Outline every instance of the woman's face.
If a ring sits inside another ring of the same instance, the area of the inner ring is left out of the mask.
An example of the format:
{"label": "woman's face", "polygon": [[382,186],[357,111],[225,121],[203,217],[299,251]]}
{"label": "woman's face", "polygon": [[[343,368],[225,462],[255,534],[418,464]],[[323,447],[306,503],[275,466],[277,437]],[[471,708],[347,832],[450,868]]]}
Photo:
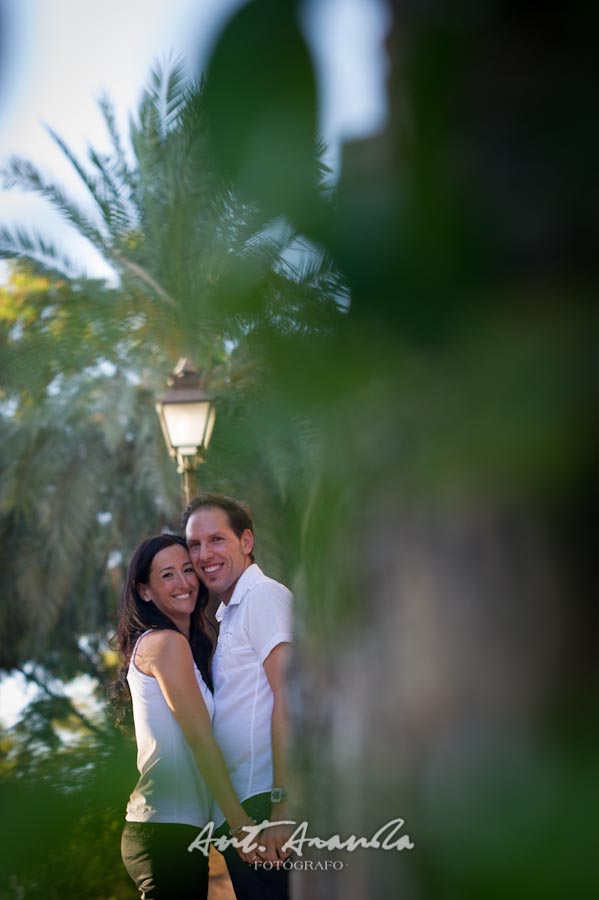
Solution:
{"label": "woman's face", "polygon": [[177,624],[189,622],[189,618],[195,607],[198,595],[199,582],[192,565],[187,549],[178,544],[174,544],[163,549],[156,554],[152,562],[149,580],[146,585],[138,585],[138,591],[143,600],[152,600],[157,607]]}

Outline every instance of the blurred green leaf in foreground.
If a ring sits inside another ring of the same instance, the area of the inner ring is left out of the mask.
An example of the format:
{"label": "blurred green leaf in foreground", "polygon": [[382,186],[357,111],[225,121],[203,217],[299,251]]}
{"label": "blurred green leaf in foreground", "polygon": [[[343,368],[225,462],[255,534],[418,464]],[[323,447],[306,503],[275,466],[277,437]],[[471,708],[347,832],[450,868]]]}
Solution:
{"label": "blurred green leaf in foreground", "polygon": [[[30,389],[20,351],[51,327],[34,306],[15,321],[15,296],[6,300],[8,341],[0,361],[5,378],[6,477],[2,483],[3,540],[9,549],[8,666],[17,658],[10,639],[75,642],[81,613],[106,626],[109,606],[93,601],[94,593],[144,532],[177,521],[176,489],[151,413],[151,397],[179,354],[203,360],[219,393],[218,419],[202,484],[243,495],[255,509],[258,561],[295,587],[297,643],[290,690],[296,726],[294,749],[298,809],[313,834],[370,835],[388,820],[402,816],[416,848],[404,854],[367,850],[351,855],[343,872],[294,872],[295,900],[402,896],[416,900],[596,896],[585,810],[597,790],[596,729],[597,664],[592,569],[597,502],[592,239],[597,207],[592,172],[597,134],[591,66],[592,15],[577,3],[567,11],[534,10],[530,4],[389,4],[394,19],[388,40],[390,120],[383,135],[344,147],[341,181],[331,196],[318,165],[314,76],[291,0],[253,0],[232,19],[215,45],[204,90],[180,97],[176,77],[152,80],[132,132],[136,161],[91,159],[100,222],[93,225],[23,163],[10,162],[7,176],[44,193],[101,248],[115,269],[114,285],[77,280],[58,252],[33,237],[4,234],[4,253],[30,262],[26,277],[45,278],[57,312],[50,317],[67,341],[70,311],[76,311],[75,335],[93,321],[90,361],[66,369],[60,339],[47,340]],[[106,467],[87,477],[64,430],[55,439],[55,458],[44,441],[64,421],[50,410],[70,396],[84,401],[73,423]],[[67,553],[99,574],[70,581],[58,554],[78,538],[98,556]],[[47,467],[59,460],[29,493],[41,461]],[[298,240],[312,252],[291,266]]]}

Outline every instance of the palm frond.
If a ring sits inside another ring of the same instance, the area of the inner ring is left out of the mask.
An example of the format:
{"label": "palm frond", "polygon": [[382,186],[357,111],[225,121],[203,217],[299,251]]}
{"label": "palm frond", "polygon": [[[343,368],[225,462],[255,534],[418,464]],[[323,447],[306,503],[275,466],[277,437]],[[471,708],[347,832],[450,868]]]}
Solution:
{"label": "palm frond", "polygon": [[140,106],[140,119],[148,123],[155,123],[157,132],[164,140],[176,123],[184,107],[187,95],[187,86],[189,81],[184,61],[180,59],[168,59],[163,63],[156,64],[151,70],[148,81],[148,85],[143,94]]}
{"label": "palm frond", "polygon": [[187,87],[189,80],[183,59],[178,59],[173,62],[170,69],[163,74],[164,86],[164,101],[163,110],[164,126],[167,133],[176,125],[187,100]]}
{"label": "palm frond", "polygon": [[91,147],[89,151],[89,157],[100,177],[96,178],[86,170],[75,154],[61,137],[50,126],[46,125],[46,130],[77,173],[87,189],[89,195],[93,200],[100,212],[109,232],[114,229],[119,233],[124,233],[132,228],[131,216],[127,208],[125,196],[126,186],[120,178],[114,176],[109,169],[110,157],[103,158]]}
{"label": "palm frond", "polygon": [[135,185],[135,173],[130,167],[116,122],[116,115],[114,106],[108,95],[104,94],[99,97],[98,104],[101,112],[111,141],[114,157],[116,170],[115,174],[118,179],[129,187],[129,189],[133,192]]}
{"label": "palm frond", "polygon": [[77,268],[73,261],[61,251],[50,241],[35,231],[30,231],[18,225],[12,228],[0,227],[0,259],[22,259],[31,261],[35,266],[38,272],[42,271],[52,276],[57,275],[69,279],[73,278]]}
{"label": "palm frond", "polygon": [[90,196],[96,203],[104,214],[104,207],[98,182],[85,169],[63,138],[48,124],[44,124],[45,129],[51,138],[77,173],[87,189]]}
{"label": "palm frond", "polygon": [[89,157],[100,177],[98,185],[99,199],[104,219],[109,230],[119,235],[126,235],[137,228],[139,217],[132,199],[132,193],[128,185],[121,178],[119,164],[114,162],[110,157],[99,154],[93,148],[89,148]]}
{"label": "palm frond", "polygon": [[33,163],[20,157],[12,156],[4,166],[0,167],[0,175],[6,188],[17,187],[27,192],[34,193],[49,201],[53,208],[63,215],[85,237],[104,255],[108,253],[110,249],[105,237],[99,229],[95,221],[65,194],[63,189],[46,178]]}

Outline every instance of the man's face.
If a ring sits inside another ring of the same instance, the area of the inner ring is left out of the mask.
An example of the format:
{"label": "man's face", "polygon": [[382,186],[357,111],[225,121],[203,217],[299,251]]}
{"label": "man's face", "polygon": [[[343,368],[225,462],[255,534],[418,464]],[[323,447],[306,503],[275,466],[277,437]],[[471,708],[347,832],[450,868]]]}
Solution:
{"label": "man's face", "polygon": [[245,530],[239,538],[230,526],[227,512],[217,507],[201,508],[191,515],[186,525],[186,539],[192,563],[199,578],[222,602],[228,603],[233,593],[236,583],[243,572],[251,563],[250,554],[253,547],[253,536],[250,530]]}

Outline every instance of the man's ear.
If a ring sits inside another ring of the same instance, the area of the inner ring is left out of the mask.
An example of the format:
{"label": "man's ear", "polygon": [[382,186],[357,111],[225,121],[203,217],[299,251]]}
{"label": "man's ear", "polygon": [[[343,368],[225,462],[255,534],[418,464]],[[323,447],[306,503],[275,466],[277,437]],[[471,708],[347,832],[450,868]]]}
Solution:
{"label": "man's ear", "polygon": [[246,528],[243,532],[240,539],[242,549],[244,554],[248,555],[252,553],[254,541],[252,530]]}

